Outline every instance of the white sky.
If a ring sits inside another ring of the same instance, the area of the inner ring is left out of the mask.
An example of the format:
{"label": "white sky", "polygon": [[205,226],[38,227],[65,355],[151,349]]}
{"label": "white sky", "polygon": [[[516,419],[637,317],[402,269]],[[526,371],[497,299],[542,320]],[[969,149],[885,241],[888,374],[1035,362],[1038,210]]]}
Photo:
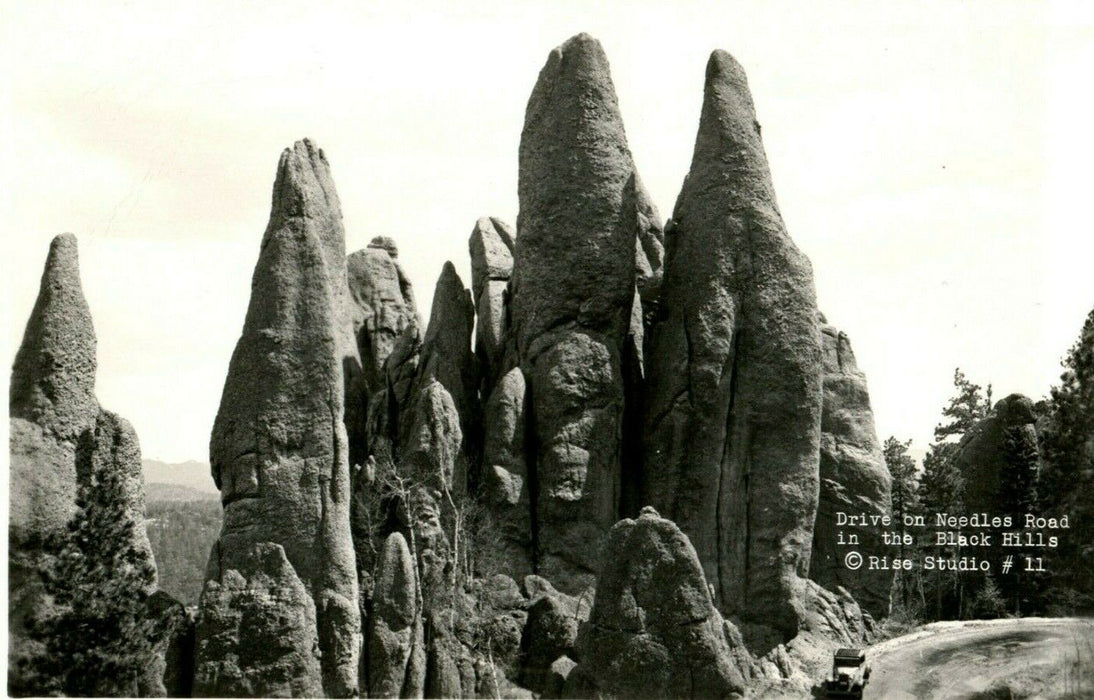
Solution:
{"label": "white sky", "polygon": [[326,149],[344,207],[349,251],[380,234],[394,235],[425,314],[443,261],[452,259],[468,284],[467,238],[477,217],[488,214],[515,221],[518,140],[527,98],[549,50],[580,30],[600,38],[609,57],[632,152],[663,218],[669,215],[692,155],[706,59],[713,48],[729,49],[747,69],[781,206],[790,233],[813,262],[822,311],[849,335],[868,378],[879,431],[927,442],[959,365],[975,380],[994,383],[997,398],[1015,390],[1039,398],[1058,377],[1060,361],[1094,302],[1092,199],[1094,32],[1091,13],[1061,4],[988,2],[898,3],[492,2],[467,3],[289,2],[197,3],[157,2],[3,2],[2,195],[3,358],[10,364],[30,312],[50,237],[64,230],[78,234],[84,285],[99,337],[99,400],[135,423],[146,456],[166,460],[207,459],[208,438],[232,348],[240,333],[279,152],[306,135]]}

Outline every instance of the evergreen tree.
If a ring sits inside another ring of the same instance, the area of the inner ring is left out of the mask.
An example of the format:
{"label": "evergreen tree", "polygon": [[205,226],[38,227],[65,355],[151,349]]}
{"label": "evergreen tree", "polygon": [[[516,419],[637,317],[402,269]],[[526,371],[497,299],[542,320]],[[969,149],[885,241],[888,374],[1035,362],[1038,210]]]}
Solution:
{"label": "evergreen tree", "polygon": [[[935,427],[934,434],[935,442],[930,445],[924,460],[924,468],[919,491],[924,513],[930,521],[936,513],[956,515],[964,514],[963,496],[965,481],[954,460],[961,438],[991,411],[992,388],[989,384],[986,389],[968,380],[959,368],[954,371],[954,387],[956,391],[942,411],[944,420]],[[935,619],[949,619],[961,617],[964,610],[964,579],[955,572],[934,572],[923,578],[927,594],[933,601],[933,615]],[[937,548],[932,541],[922,542],[921,553],[932,551],[939,555],[960,556],[960,548],[945,550]]]}
{"label": "evergreen tree", "polygon": [[155,568],[147,553],[135,545],[136,524],[127,512],[124,485],[120,474],[109,465],[94,472],[78,491],[76,515],[69,524],[66,542],[43,576],[45,587],[53,602],[31,624],[33,636],[42,643],[43,653],[33,661],[35,676],[43,681],[42,692],[58,692],[71,696],[131,696],[137,694],[137,683],[152,654],[152,624],[144,613],[146,601],[154,584]]}
{"label": "evergreen tree", "polygon": [[1049,560],[1052,589],[1050,593],[1057,601],[1058,612],[1090,612],[1094,607],[1094,542],[1094,464],[1094,309],[1087,316],[1078,340],[1064,359],[1060,385],[1052,388],[1048,406],[1048,416],[1041,437],[1045,465],[1039,487],[1041,508],[1049,515],[1069,517],[1070,529],[1062,532],[1058,549]]}
{"label": "evergreen tree", "polygon": [[[904,527],[905,517],[920,515],[919,487],[915,462],[908,453],[912,440],[901,442],[894,436],[889,436],[883,446],[883,453],[886,465],[891,476],[891,514],[895,529],[902,534],[916,531]],[[905,612],[909,609],[910,599],[919,589],[918,569],[912,572],[898,570],[894,580],[899,601]],[[897,547],[897,556],[903,560],[909,553],[902,540]]]}

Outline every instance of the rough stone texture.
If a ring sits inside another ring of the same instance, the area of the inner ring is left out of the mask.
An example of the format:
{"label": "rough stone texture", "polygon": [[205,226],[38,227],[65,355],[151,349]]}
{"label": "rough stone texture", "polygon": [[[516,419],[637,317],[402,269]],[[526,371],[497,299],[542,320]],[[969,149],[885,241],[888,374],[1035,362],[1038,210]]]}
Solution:
{"label": "rough stone texture", "polygon": [[512,331],[520,364],[529,382],[534,430],[534,466],[538,569],[566,591],[579,591],[596,575],[603,538],[618,515],[623,390],[619,351],[627,333],[636,278],[637,197],[634,169],[605,55],[598,41],[581,33],[551,52],[529,99],[520,149],[518,236],[516,240],[511,303]]}
{"label": "rough stone texture", "polygon": [[[356,354],[346,310],[345,257],[340,213],[323,152],[305,141],[283,152],[274,189],[272,212],[253,277],[251,299],[241,337],[232,358],[210,444],[211,469],[224,505],[223,528],[206,577],[222,584],[225,572],[245,566],[256,544],[279,544],[314,604],[318,639],[323,667],[323,692],[336,697],[356,694],[360,633],[356,571],[349,524],[349,471],[347,438],[343,422],[344,395],[353,396],[343,371]],[[242,645],[231,651],[244,673],[262,662],[264,650]],[[311,639],[297,637],[299,655],[310,653]]]}
{"label": "rough stone texture", "polygon": [[[316,697],[324,694],[315,604],[280,544],[254,543],[232,554],[232,568],[222,568],[216,577],[208,580],[202,594],[197,624],[194,692],[197,697]],[[223,544],[214,545],[212,568],[222,552]]]}
{"label": "rough stone texture", "polygon": [[582,629],[578,644],[580,664],[569,676],[576,682],[581,679],[591,687],[577,688],[582,696],[637,697],[739,697],[745,689],[745,676],[737,666],[727,629],[732,629],[715,608],[696,553],[688,539],[674,523],[659,516],[652,508],[644,508],[638,520],[622,520],[612,528],[589,622]]}
{"label": "rough stone texture", "polygon": [[539,694],[561,693],[561,685],[553,672],[554,664],[560,657],[576,655],[574,648],[580,624],[589,619],[592,600],[591,596],[580,598],[569,596],[552,589],[547,582],[547,589],[539,593],[528,605],[528,619],[523,631],[521,642],[522,663],[520,677],[520,684]]}
{"label": "rough stone texture", "polygon": [[529,574],[533,571],[531,518],[532,504],[525,449],[525,415],[526,386],[524,376],[520,368],[515,366],[501,378],[487,402],[484,410],[483,495],[488,504],[493,536],[485,544],[490,550],[489,555],[495,558],[486,569],[493,571],[503,571],[518,577]]}
{"label": "rough stone texture", "polygon": [[419,606],[417,576],[413,558],[405,538],[397,532],[390,535],[385,542],[376,573],[372,615],[368,639],[368,681],[370,697],[420,697],[424,690],[426,663],[421,612]]}
{"label": "rough stone texture", "polygon": [[637,290],[647,311],[652,312],[656,310],[656,303],[659,302],[664,272],[664,233],[659,214],[640,178],[636,172],[635,179],[637,222],[636,253],[635,257]]}
{"label": "rough stone texture", "polygon": [[475,337],[475,353],[479,364],[482,396],[489,396],[497,379],[506,367],[506,356],[508,332],[508,306],[507,302],[508,286],[513,266],[514,234],[510,226],[500,219],[483,217],[477,221],[469,242],[472,276],[472,292],[476,305],[477,319]]}
{"label": "rough stone texture", "polygon": [[[446,262],[435,289],[429,322],[423,341],[416,385],[418,396],[415,401],[418,405],[410,410],[409,420],[400,419],[400,431],[405,430],[404,423],[414,426],[436,420],[435,412],[442,408],[433,400],[423,403],[427,392],[437,393],[432,386],[436,383],[447,393],[456,412],[460,431],[458,451],[454,454],[454,469],[449,486],[459,493],[466,492],[470,464],[476,462],[480,449],[472,436],[476,434],[479,420],[477,399],[478,377],[471,347],[471,335],[474,324],[475,312],[471,296],[450,262]],[[409,435],[413,441],[421,431],[411,428]],[[403,455],[409,451],[405,446]]]}
{"label": "rough stone texture", "polygon": [[75,444],[82,433],[94,425],[99,409],[94,392],[96,368],[96,341],[91,317],[80,283],[76,237],[70,233],[54,237],[45,263],[38,296],[13,365],[9,394],[10,430],[10,458],[9,524],[13,545],[17,546],[24,537],[62,533],[75,510],[76,491]]}
{"label": "rough stone texture", "polygon": [[190,697],[192,692],[195,633],[194,621],[181,603],[163,591],[155,591],[146,602],[146,615],[154,621],[153,658],[140,682],[140,697]]}
{"label": "rough stone texture", "polygon": [[384,363],[393,350],[398,337],[409,325],[416,323],[417,313],[412,301],[403,295],[399,269],[388,250],[374,245],[350,255],[347,260],[348,287],[351,301],[350,312],[352,326],[361,360],[363,390],[365,400],[383,387]]}
{"label": "rough stone texture", "polygon": [[[77,448],[76,465],[77,476],[80,487],[86,489],[95,489],[101,474],[109,471],[120,475],[125,509],[124,516],[132,525],[133,547],[135,556],[154,567],[154,558],[145,523],[145,507],[144,484],[140,447],[136,433],[129,422],[110,411],[100,410],[93,428],[84,433]],[[146,592],[150,594],[157,588],[154,577]]]}
{"label": "rough stone texture", "polygon": [[[968,431],[959,444],[954,457],[955,465],[963,476],[965,483],[963,495],[964,502],[969,512],[994,512],[998,510],[1001,476],[1006,473],[1009,450],[1016,449],[1027,450],[1035,454],[1038,448],[1035,413],[1032,400],[1020,394],[1011,394],[997,402],[990,414]],[[1018,444],[1008,447],[1008,433],[1011,440]]]}
{"label": "rough stone texture", "polygon": [[[841,585],[849,590],[862,607],[878,620],[889,614],[892,571],[850,571],[844,566],[843,557],[848,549],[836,545],[840,528],[836,524],[836,512],[884,516],[891,511],[890,487],[891,480],[877,436],[865,376],[858,368],[847,335],[826,324],[822,329],[824,376],[824,392],[820,460],[820,489],[809,577],[832,591]],[[859,551],[865,556],[887,554],[889,548],[882,543],[881,528],[850,528],[860,539]]]}
{"label": "rough stone texture", "polygon": [[691,169],[676,204],[672,225],[666,231],[666,261],[660,312],[647,344],[646,501],[678,523],[692,540],[721,611],[781,628],[788,638],[798,630],[803,610],[794,597],[795,581],[807,574],[817,502],[822,368],[812,268],[787,235],[778,208],[744,72],[728,54],[716,50],[708,62],[703,108]]}

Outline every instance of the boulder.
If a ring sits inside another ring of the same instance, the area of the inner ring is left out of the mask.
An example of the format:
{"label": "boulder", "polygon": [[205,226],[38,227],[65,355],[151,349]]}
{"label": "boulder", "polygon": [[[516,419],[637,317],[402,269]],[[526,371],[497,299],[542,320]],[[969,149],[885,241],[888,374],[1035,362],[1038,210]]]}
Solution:
{"label": "boulder", "polygon": [[375,586],[368,639],[368,673],[370,697],[420,697],[424,691],[426,663],[422,620],[419,599],[418,581],[413,557],[403,535],[395,532],[386,539],[375,576]]}
{"label": "boulder", "polygon": [[728,53],[715,51],[707,66],[704,103],[692,163],[666,233],[666,258],[659,310],[646,345],[645,500],[679,525],[693,543],[722,612],[770,624],[791,638],[799,628],[803,610],[794,599],[797,579],[807,576],[819,485],[818,476],[823,371],[811,264],[788,237],[777,204],[744,71]]}
{"label": "boulder", "polygon": [[[581,623],[589,619],[592,598],[581,599],[564,594],[552,589],[547,589],[539,593],[529,604],[527,622],[522,633],[521,646],[521,666],[520,681],[522,685],[539,694],[560,694],[562,686],[554,665],[559,658],[576,656],[574,648]],[[567,667],[562,682],[569,672]]]}
{"label": "boulder", "polygon": [[[346,270],[341,216],[324,154],[307,140],[283,152],[275,185],[272,212],[253,277],[251,299],[241,337],[232,356],[209,446],[212,472],[224,505],[223,528],[208,569],[206,586],[219,582],[224,596],[236,590],[222,585],[227,572],[245,567],[257,545],[282,547],[289,566],[300,580],[314,607],[316,639],[300,636],[312,631],[302,627],[292,639],[301,658],[310,655],[314,645],[321,651],[323,693],[334,696],[355,695],[361,635],[356,574],[349,519],[349,453],[343,408],[352,396],[344,371],[356,353],[346,311]],[[266,651],[254,645],[221,650],[233,656],[244,674],[266,665]],[[202,623],[198,623],[198,645],[202,645]]]}
{"label": "boulder", "polygon": [[[263,541],[248,545],[244,552],[233,552],[231,568],[223,568],[208,580],[202,594],[196,631],[194,694],[199,697],[318,697],[324,695],[316,612],[313,599],[280,545]],[[222,552],[222,543],[214,545],[214,562]]]}
{"label": "boulder", "polygon": [[859,537],[859,551],[865,556],[882,556],[889,553],[882,540],[881,528],[849,528],[836,526],[836,514],[841,511],[847,513],[887,516],[891,510],[890,488],[891,480],[877,436],[865,376],[858,368],[847,335],[826,324],[822,328],[824,391],[820,456],[820,489],[810,567],[810,578],[832,591],[840,585],[848,589],[862,607],[878,620],[889,615],[892,571],[848,570],[842,560],[848,549],[837,545],[839,530],[849,530]]}
{"label": "boulder", "polygon": [[617,518],[624,400],[620,353],[627,333],[636,280],[637,192],[635,173],[604,51],[596,40],[582,33],[551,52],[529,99],[519,151],[519,213],[510,302],[511,329],[519,362],[530,386],[535,452],[535,474],[538,568],[564,590],[575,593],[592,581],[599,566],[599,553],[609,528]]}
{"label": "boulder", "polygon": [[623,519],[612,528],[589,622],[582,629],[578,642],[579,664],[568,676],[582,696],[667,698],[672,697],[739,697],[744,693],[746,677],[736,663],[733,628],[716,610],[696,552],[685,534],[677,526],[646,507],[637,520]]}

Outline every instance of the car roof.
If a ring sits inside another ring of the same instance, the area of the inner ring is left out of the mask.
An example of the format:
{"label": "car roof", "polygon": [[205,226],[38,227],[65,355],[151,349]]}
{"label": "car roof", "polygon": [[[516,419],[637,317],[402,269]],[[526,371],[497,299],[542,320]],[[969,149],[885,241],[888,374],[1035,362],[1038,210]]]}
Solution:
{"label": "car roof", "polygon": [[835,654],[835,659],[839,661],[862,661],[865,657],[865,652],[859,649],[847,648],[839,648]]}

